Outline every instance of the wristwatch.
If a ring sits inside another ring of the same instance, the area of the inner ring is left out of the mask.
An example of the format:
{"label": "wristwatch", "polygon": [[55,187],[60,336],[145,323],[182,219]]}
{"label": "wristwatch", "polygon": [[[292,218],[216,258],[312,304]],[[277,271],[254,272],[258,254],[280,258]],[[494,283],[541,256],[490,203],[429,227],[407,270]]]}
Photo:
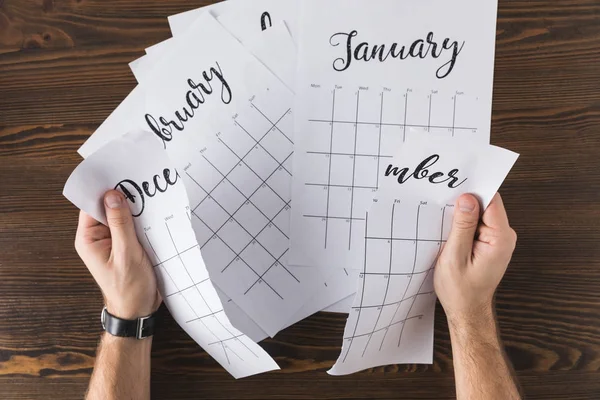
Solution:
{"label": "wristwatch", "polygon": [[150,337],[154,334],[156,319],[156,312],[148,316],[130,320],[123,319],[110,314],[105,306],[102,311],[101,316],[101,321],[103,329],[111,335],[121,337],[129,337],[139,339]]}

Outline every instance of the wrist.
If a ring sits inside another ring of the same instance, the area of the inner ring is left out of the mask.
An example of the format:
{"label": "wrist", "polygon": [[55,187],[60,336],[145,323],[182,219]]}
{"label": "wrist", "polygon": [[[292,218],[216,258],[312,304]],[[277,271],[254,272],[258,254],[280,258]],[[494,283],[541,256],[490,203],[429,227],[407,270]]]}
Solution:
{"label": "wrist", "polygon": [[102,335],[100,347],[105,351],[115,355],[114,357],[122,359],[133,365],[143,365],[147,362],[144,360],[149,360],[151,355],[153,339],[150,337],[140,341],[135,338],[123,337],[117,337],[106,332]]}
{"label": "wrist", "polygon": [[106,308],[109,313],[119,318],[129,320],[146,317],[156,312],[160,304],[159,302],[152,300],[144,302],[138,302],[135,304],[124,304],[121,302],[113,302],[107,299],[105,301]]}
{"label": "wrist", "polygon": [[102,336],[102,342],[104,345],[120,349],[150,349],[152,345],[152,341],[153,337],[151,336],[142,340],[137,339],[134,337],[121,337],[112,335],[108,332],[104,332]]}
{"label": "wrist", "polygon": [[496,321],[494,309],[492,304],[474,308],[460,312],[447,314],[448,323],[450,332],[459,332],[467,334],[474,333],[479,333],[496,330]]}

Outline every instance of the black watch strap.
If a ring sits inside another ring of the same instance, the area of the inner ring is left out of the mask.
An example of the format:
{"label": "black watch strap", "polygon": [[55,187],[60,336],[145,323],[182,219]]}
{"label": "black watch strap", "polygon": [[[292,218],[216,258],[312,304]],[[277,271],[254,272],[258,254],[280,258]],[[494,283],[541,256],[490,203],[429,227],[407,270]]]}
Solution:
{"label": "black watch strap", "polygon": [[156,313],[133,320],[128,320],[117,317],[109,313],[105,306],[102,311],[101,318],[102,326],[104,330],[114,336],[123,337],[128,337],[142,339],[153,336],[155,330],[156,318]]}

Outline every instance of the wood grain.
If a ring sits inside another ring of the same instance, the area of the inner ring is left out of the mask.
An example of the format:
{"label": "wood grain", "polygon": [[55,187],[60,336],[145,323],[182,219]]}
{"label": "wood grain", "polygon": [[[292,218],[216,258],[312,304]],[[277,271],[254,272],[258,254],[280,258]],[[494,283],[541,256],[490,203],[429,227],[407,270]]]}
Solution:
{"label": "wood grain", "polygon": [[[126,64],[142,54],[145,47],[169,37],[166,16],[206,4],[202,1],[121,0],[115,3],[99,0],[0,0],[0,397],[7,399],[81,399],[90,375],[100,328],[97,321],[101,303],[100,293],[73,248],[77,212],[61,195],[63,184],[80,159],[75,151],[136,84]],[[502,189],[510,219],[519,235],[518,246],[508,272],[498,292],[497,305],[503,339],[525,392],[530,399],[600,399],[600,114],[600,0],[501,0],[499,5],[492,131],[492,143],[521,152],[521,158]],[[320,313],[295,325],[263,344],[283,370],[235,382],[178,328],[164,309],[153,352],[153,397],[174,399],[211,398],[269,399],[454,398],[450,343],[445,318],[439,306],[436,317],[434,365],[428,366],[388,366],[345,377],[329,377],[325,372],[337,357],[345,319],[342,315]]]}

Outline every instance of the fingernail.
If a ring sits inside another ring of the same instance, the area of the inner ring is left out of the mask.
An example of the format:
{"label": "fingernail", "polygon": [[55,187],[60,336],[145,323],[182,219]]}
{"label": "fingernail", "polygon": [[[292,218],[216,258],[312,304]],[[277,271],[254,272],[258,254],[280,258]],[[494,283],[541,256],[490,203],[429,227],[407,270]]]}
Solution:
{"label": "fingernail", "polygon": [[118,195],[117,195],[113,193],[108,195],[107,195],[105,199],[105,203],[107,207],[112,209],[116,209],[120,207],[122,202],[122,198]]}
{"label": "fingernail", "polygon": [[468,197],[463,197],[459,199],[459,207],[460,211],[464,212],[469,213],[473,212],[476,206],[472,198]]}

